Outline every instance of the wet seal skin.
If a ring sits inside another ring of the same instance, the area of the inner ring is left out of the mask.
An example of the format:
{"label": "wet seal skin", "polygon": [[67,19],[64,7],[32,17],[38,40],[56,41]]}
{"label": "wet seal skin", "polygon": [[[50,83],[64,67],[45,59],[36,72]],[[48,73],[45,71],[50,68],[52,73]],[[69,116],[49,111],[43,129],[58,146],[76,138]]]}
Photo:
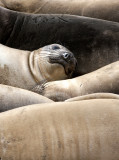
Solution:
{"label": "wet seal skin", "polygon": [[79,102],[65,102],[33,105],[19,108],[9,111],[0,114],[0,155],[1,159],[6,160],[44,160],[118,160],[119,158],[119,100],[98,99],[96,100],[87,100]]}
{"label": "wet seal skin", "polygon": [[0,0],[0,6],[4,6],[6,8],[17,11],[30,13],[48,14],[68,14],[84,16],[102,19],[119,22],[119,16],[118,12],[119,8],[119,0],[105,0],[107,1],[101,0],[79,0],[70,0],[72,1],[66,0],[28,0],[30,1],[24,0]]}
{"label": "wet seal skin", "polygon": [[0,84],[0,112],[2,112],[7,111],[12,109],[21,107],[27,105],[39,104],[44,103],[53,103],[53,101],[47,98],[37,94],[30,91],[18,88]]}
{"label": "wet seal skin", "polygon": [[51,15],[47,14],[43,15],[39,14],[27,14],[16,12],[0,7],[0,43],[1,43],[10,47],[20,49],[32,51],[42,47],[50,44],[57,43],[62,45],[71,50],[77,59],[79,68],[79,75],[82,75],[88,73],[106,65],[119,60],[119,23],[111,22],[98,19],[77,16],[67,15]]}
{"label": "wet seal skin", "polygon": [[46,46],[43,47],[37,50],[31,52],[29,51],[20,50],[7,47],[1,44],[0,45],[0,83],[3,84],[21,88],[31,90],[32,88],[38,84],[40,84],[45,81],[45,82],[49,81],[66,79],[72,77],[75,72],[77,63],[76,59],[71,51],[70,51],[66,48],[58,44],[54,44]]}
{"label": "wet seal skin", "polygon": [[67,99],[79,96],[86,95],[94,93],[98,93],[102,92],[107,93],[112,93],[119,94],[119,61],[112,63],[95,71],[82,76],[81,76],[71,79],[59,81],[55,81],[47,83],[44,84],[40,86],[36,86],[36,92],[41,94],[55,101],[63,101]]}

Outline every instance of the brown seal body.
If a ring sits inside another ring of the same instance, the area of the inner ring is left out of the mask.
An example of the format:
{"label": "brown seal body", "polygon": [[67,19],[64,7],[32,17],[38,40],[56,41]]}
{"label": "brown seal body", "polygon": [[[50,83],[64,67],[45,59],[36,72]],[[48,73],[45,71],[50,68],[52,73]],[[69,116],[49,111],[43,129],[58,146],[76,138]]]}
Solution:
{"label": "brown seal body", "polygon": [[46,46],[34,51],[33,52],[20,50],[7,47],[0,44],[0,83],[12,86],[26,89],[30,90],[31,89],[37,84],[41,83],[45,81],[49,81],[61,79],[65,79],[72,75],[72,74],[75,69],[76,64],[76,60],[71,52],[64,47],[60,45],[56,44],[51,44],[53,45]]}
{"label": "brown seal body", "polygon": [[119,16],[118,12],[119,8],[119,0],[105,0],[107,1],[101,0],[70,0],[72,1],[66,0],[50,0],[52,1],[46,0],[28,0],[30,1],[24,0],[0,0],[0,5],[15,11],[25,12],[41,14],[71,14],[76,15],[85,16],[102,19],[108,20],[115,21],[119,22]]}
{"label": "brown seal body", "polygon": [[23,107],[2,113],[0,115],[0,155],[1,159],[6,160],[22,160],[20,159],[30,160],[68,160],[118,160],[119,158],[119,100],[103,100],[89,100],[78,102],[69,102],[46,104],[36,105]]}
{"label": "brown seal body", "polygon": [[37,104],[44,103],[52,103],[53,101],[47,98],[37,94],[30,91],[18,88],[5,85],[0,84],[0,112],[2,112],[16,108],[27,105]]}
{"label": "brown seal body", "polygon": [[79,75],[87,73],[95,70],[101,67],[116,61],[119,60],[119,32],[119,23],[111,22],[102,20],[83,17],[78,16],[64,15],[53,15],[45,14],[47,15],[35,14],[27,14],[16,12],[0,7],[0,43],[1,43],[10,47],[15,48],[26,50],[34,50],[46,45],[50,44],[57,43],[61,44],[66,47],[73,52],[78,62],[80,73]]}
{"label": "brown seal body", "polygon": [[113,63],[99,69],[95,71],[88,74],[71,79],[62,81],[56,81],[47,83],[42,86],[36,86],[36,92],[40,91],[43,95],[52,99],[56,101],[62,101],[73,97],[85,95],[93,93],[104,92],[108,92],[112,93],[119,94],[119,61]]}

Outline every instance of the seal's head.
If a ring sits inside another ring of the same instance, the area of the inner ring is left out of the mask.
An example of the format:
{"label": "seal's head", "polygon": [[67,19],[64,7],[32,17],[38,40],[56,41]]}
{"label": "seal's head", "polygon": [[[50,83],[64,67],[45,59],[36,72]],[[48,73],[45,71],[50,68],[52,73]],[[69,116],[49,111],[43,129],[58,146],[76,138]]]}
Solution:
{"label": "seal's head", "polygon": [[44,78],[45,79],[48,81],[59,80],[68,78],[72,77],[72,76],[75,71],[77,63],[76,59],[73,54],[72,52],[71,52],[66,48],[58,44],[50,44],[52,45],[45,46],[41,48],[40,47],[39,57],[40,55],[39,62],[39,67]]}

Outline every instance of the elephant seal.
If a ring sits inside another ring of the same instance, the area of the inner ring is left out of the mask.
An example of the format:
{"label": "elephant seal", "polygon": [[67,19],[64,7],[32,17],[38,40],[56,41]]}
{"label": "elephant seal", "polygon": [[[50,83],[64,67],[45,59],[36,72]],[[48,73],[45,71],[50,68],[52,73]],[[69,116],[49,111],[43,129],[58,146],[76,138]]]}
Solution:
{"label": "elephant seal", "polygon": [[0,112],[2,112],[16,108],[27,105],[35,104],[48,103],[53,103],[53,101],[47,98],[37,94],[30,91],[18,88],[5,85],[0,84]]}
{"label": "elephant seal", "polygon": [[31,89],[37,84],[41,83],[45,81],[49,81],[69,78],[75,70],[76,64],[76,60],[73,55],[74,54],[64,47],[60,45],[56,44],[49,45],[41,48],[37,50],[30,52],[31,51],[26,51],[10,48],[0,44],[0,83],[3,84],[12,86],[26,89],[30,90]]}
{"label": "elephant seal", "polygon": [[119,99],[119,95],[110,93],[93,93],[95,94],[91,94],[80,96],[79,96],[65,100],[66,102],[79,101],[85,100],[96,99]]}
{"label": "elephant seal", "polygon": [[86,95],[88,94],[102,92],[108,92],[112,93],[119,94],[119,61],[112,63],[95,71],[82,76],[81,76],[71,79],[61,81],[57,81],[46,83],[40,86],[38,85],[32,90],[43,95],[55,101],[64,101],[64,100],[78,96]]}
{"label": "elephant seal", "polygon": [[119,60],[119,44],[118,46],[119,40],[119,23],[111,22],[102,20],[83,17],[67,15],[43,15],[27,14],[16,12],[0,7],[0,43],[8,46],[14,48],[26,50],[34,50],[46,45],[54,43],[58,43],[61,44],[73,52],[78,62],[79,74],[77,75],[82,75],[88,73],[106,65]]}
{"label": "elephant seal", "polygon": [[[23,12],[45,14],[70,14],[84,16],[102,19],[119,22],[119,16],[118,12],[119,8],[119,0],[106,0],[108,1],[100,0],[78,0],[70,0],[72,1],[66,0],[55,0],[51,1],[47,0],[28,0],[30,1],[24,0],[0,0],[0,5],[10,9],[13,10]],[[103,9],[103,13],[102,11]]]}
{"label": "elephant seal", "polygon": [[78,102],[65,102],[44,104],[28,106],[19,108],[9,111],[0,114],[0,155],[1,159],[6,160],[22,160],[20,159],[29,160],[80,160],[118,160],[119,158],[119,100],[111,100],[107,99],[103,100],[89,100]]}

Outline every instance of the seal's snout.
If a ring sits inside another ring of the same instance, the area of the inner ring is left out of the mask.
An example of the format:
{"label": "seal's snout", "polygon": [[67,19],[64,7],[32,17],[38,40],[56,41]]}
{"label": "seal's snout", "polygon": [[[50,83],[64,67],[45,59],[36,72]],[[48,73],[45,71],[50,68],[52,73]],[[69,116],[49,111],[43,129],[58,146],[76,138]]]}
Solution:
{"label": "seal's snout", "polygon": [[62,55],[64,59],[64,60],[69,61],[71,57],[70,54],[71,53],[66,52],[62,54]]}
{"label": "seal's snout", "polygon": [[62,61],[62,65],[64,66],[66,74],[67,74],[69,78],[71,78],[74,71],[75,71],[76,67],[77,61],[73,54],[73,53],[66,49],[67,50],[64,49],[63,51],[62,49],[60,53]]}

